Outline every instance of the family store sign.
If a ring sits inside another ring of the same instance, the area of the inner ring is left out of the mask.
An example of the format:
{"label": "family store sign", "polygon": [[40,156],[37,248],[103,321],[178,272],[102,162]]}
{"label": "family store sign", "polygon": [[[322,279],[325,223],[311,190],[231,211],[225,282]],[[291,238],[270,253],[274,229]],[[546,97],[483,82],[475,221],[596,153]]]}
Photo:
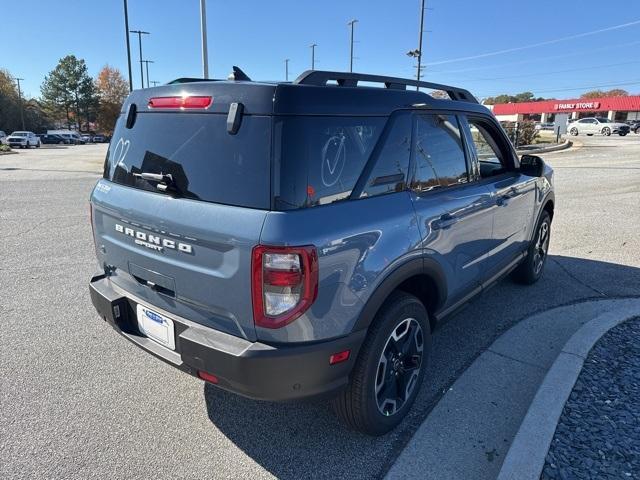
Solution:
{"label": "family store sign", "polygon": [[582,102],[578,103],[558,103],[554,104],[554,110],[571,110],[569,111],[578,110],[597,110],[600,106],[600,102]]}

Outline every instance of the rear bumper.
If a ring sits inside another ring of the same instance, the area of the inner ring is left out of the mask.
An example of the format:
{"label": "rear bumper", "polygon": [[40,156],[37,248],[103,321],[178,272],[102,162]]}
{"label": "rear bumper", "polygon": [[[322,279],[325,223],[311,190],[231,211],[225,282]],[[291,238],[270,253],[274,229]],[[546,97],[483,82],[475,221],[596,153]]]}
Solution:
{"label": "rear bumper", "polygon": [[[171,350],[142,335],[137,328],[136,311],[137,301],[118,288],[104,275],[97,275],[90,280],[90,291],[92,302],[101,317],[126,338],[141,348],[181,370],[197,377],[199,370],[215,375],[219,380],[217,387],[254,399],[278,401],[330,395],[345,386],[366,332],[363,330],[341,338],[324,342],[274,346],[257,342],[253,342],[205,327],[174,315],[167,315],[174,320],[176,350]],[[352,350],[348,360],[334,365],[329,364],[329,356],[348,349]]]}

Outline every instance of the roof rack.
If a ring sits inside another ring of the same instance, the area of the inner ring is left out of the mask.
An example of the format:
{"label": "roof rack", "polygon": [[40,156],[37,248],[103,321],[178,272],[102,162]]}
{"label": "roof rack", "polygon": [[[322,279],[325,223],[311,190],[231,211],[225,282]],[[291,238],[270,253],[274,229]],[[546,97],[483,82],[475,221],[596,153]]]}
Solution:
{"label": "roof rack", "polygon": [[338,86],[351,87],[357,87],[359,82],[383,83],[386,89],[395,89],[406,90],[406,86],[413,86],[445,91],[452,100],[479,103],[475,97],[467,90],[460,88],[447,85],[409,79],[368,74],[364,74],[348,72],[340,72],[313,70],[307,70],[294,80],[293,84],[304,85],[326,86],[328,81],[335,81]]}

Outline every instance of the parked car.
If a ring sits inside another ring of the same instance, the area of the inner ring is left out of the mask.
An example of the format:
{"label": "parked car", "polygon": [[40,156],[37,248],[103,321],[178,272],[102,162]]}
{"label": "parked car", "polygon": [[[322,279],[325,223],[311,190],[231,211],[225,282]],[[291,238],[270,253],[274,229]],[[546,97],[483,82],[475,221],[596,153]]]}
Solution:
{"label": "parked car", "polygon": [[81,138],[84,143],[92,143],[92,137],[93,136],[84,134],[85,135],[81,135]]}
{"label": "parked car", "polygon": [[629,122],[629,126],[630,130],[631,131],[637,134],[640,133],[640,120],[636,120]]}
{"label": "parked car", "polygon": [[103,135],[95,135],[93,138],[93,142],[96,143],[105,143],[109,141],[108,137],[107,137]]}
{"label": "parked car", "polygon": [[42,144],[69,144],[71,140],[65,138],[61,135],[54,134],[48,135],[50,134],[38,134],[37,136],[39,137]]}
{"label": "parked car", "polygon": [[598,134],[609,136],[612,134],[617,134],[621,136],[625,136],[629,133],[630,129],[627,124],[620,122],[615,122],[603,117],[587,117],[573,122],[569,124],[569,133],[574,136],[581,134],[591,135]]}
{"label": "parked car", "polygon": [[55,134],[60,135],[69,141],[69,143],[75,145],[80,144],[84,144],[85,142],[77,131],[73,130],[63,129],[57,130],[48,130],[46,134]]}
{"label": "parked car", "polygon": [[535,125],[535,129],[538,130],[554,130],[554,123],[538,123]]}
{"label": "parked car", "polygon": [[7,143],[12,147],[28,148],[32,146],[39,148],[41,144],[40,139],[33,132],[27,131],[16,131],[11,134],[7,139]]}
{"label": "parked car", "polygon": [[[193,81],[131,92],[122,109],[105,163],[103,178],[96,183],[90,198],[91,222],[100,271],[90,281],[90,297],[101,318],[135,345],[172,365],[219,387],[251,398],[276,401],[330,395],[335,412],[350,426],[366,434],[380,435],[395,427],[410,410],[426,371],[433,329],[447,316],[510,272],[517,281],[531,285],[543,276],[555,203],[551,168],[538,157],[524,154],[520,159],[495,117],[466,90],[407,79],[350,73],[306,71],[292,83],[253,82],[235,66],[233,76],[245,81]],[[434,98],[409,86],[447,91],[451,99]]]}
{"label": "parked car", "polygon": [[7,136],[5,132],[0,130],[0,145],[4,145],[8,144],[7,140]]}

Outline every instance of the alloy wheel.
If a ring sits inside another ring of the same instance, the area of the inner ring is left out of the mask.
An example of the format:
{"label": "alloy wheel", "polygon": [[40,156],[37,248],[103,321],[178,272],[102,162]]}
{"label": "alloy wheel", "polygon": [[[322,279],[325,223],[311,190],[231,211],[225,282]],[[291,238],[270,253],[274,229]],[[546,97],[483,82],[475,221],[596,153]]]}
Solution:
{"label": "alloy wheel", "polygon": [[550,237],[549,232],[549,222],[544,221],[540,226],[535,247],[533,262],[535,276],[539,275],[543,267],[547,255]]}
{"label": "alloy wheel", "polygon": [[383,415],[390,416],[399,411],[410,397],[417,385],[423,358],[424,338],[422,328],[416,319],[408,318],[401,321],[389,335],[379,360],[376,372],[375,389],[375,395],[379,412]]}

